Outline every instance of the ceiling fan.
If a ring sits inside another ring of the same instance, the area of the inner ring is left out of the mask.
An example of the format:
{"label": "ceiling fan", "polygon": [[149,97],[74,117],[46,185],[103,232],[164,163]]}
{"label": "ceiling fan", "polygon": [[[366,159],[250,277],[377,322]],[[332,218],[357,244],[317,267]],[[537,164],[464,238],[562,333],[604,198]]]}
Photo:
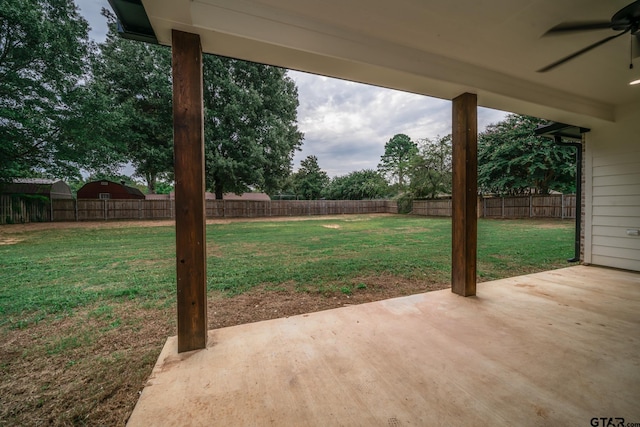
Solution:
{"label": "ceiling fan", "polygon": [[[610,21],[569,22],[560,24],[547,31],[544,35],[569,33],[574,32],[605,29],[611,29],[620,33],[605,38],[563,58],[538,70],[538,72],[547,72],[591,50],[623,35],[629,33],[633,36],[635,36],[640,44],[640,0],[637,0],[621,9],[613,15]],[[634,68],[631,62],[630,68]]]}

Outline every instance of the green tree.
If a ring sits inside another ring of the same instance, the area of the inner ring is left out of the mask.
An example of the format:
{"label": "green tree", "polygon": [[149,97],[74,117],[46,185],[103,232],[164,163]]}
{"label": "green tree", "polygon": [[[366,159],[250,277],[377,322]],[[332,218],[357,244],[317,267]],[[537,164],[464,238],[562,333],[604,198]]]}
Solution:
{"label": "green tree", "polygon": [[381,158],[378,168],[381,172],[389,175],[392,179],[396,176],[397,180],[398,191],[403,191],[405,187],[405,178],[409,165],[409,161],[417,151],[417,145],[406,134],[395,134],[385,145],[385,151]]}
{"label": "green tree", "polygon": [[269,193],[279,190],[291,172],[293,153],[301,146],[302,136],[297,127],[297,88],[284,69],[206,54],[203,62],[204,68],[205,136],[206,181],[207,187],[213,189],[217,198],[226,192],[242,193],[252,188],[257,188]]}
{"label": "green tree", "polygon": [[110,103],[111,107],[98,109],[96,113],[101,122],[95,124],[94,138],[107,139],[113,153],[123,149],[122,156],[133,165],[136,175],[146,180],[148,194],[156,193],[155,185],[158,179],[173,171],[173,124],[171,70],[171,52],[169,48],[124,39],[118,35],[113,15],[104,10],[103,12],[109,23],[109,31],[106,41],[99,45],[99,54],[93,58],[93,78],[88,86],[90,93],[85,103],[96,103],[100,106],[105,107],[104,103]]}
{"label": "green tree", "polygon": [[510,114],[501,122],[489,126],[478,137],[478,183],[481,192],[512,195],[533,193],[548,194],[550,190],[566,192],[574,191],[575,163],[573,149],[556,145],[553,140],[536,136],[534,132],[535,128],[546,121],[533,117]]}
{"label": "green tree", "polygon": [[294,174],[292,176],[293,186],[297,195],[301,195],[303,199],[310,200],[314,200],[320,198],[324,191],[330,180],[326,172],[321,169],[318,164],[318,160],[316,156],[310,155],[301,161],[299,170]]}
{"label": "green tree", "polygon": [[162,181],[158,181],[156,184],[156,194],[169,194],[174,191],[174,186],[173,182]]}
{"label": "green tree", "polygon": [[409,162],[408,172],[410,179],[409,189],[414,198],[435,198],[440,194],[451,194],[452,176],[452,153],[451,134],[442,137],[438,136],[432,140],[426,138],[420,141],[418,153],[413,156]]}
{"label": "green tree", "polygon": [[355,171],[343,176],[333,178],[326,188],[324,193],[326,198],[334,200],[352,200],[375,199],[385,198],[389,191],[388,184],[382,175],[378,171],[371,169],[367,169],[359,171]]}
{"label": "green tree", "polygon": [[[301,145],[302,135],[297,128],[297,88],[284,69],[210,55],[203,55],[205,124],[205,153],[206,187],[215,191],[220,199],[225,192],[241,193],[255,188],[270,192],[277,190],[290,173],[294,151]],[[110,31],[106,42],[101,45],[93,65],[94,77],[91,83],[92,102],[99,104],[104,97],[115,107],[102,112],[100,131],[94,137],[104,136],[111,139],[112,152],[122,151],[126,158],[135,167],[136,175],[146,180],[149,193],[155,193],[157,180],[170,180],[173,169],[172,91],[171,80],[171,52],[168,48],[124,40],[117,35],[113,16],[103,11],[110,24]],[[110,131],[113,127],[120,130],[116,138],[124,142],[119,147]]]}
{"label": "green tree", "polygon": [[68,177],[79,175],[78,165],[81,161],[80,154],[65,145],[69,142],[60,136],[71,110],[69,97],[84,76],[86,59],[89,48],[87,22],[80,16],[73,0],[32,0],[12,1],[2,0],[0,4],[0,179],[38,174],[44,174]]}
{"label": "green tree", "polygon": [[60,140],[65,142],[64,149],[75,154],[79,160],[78,166],[90,175],[96,175],[117,176],[123,164],[127,162],[127,148],[122,136],[128,119],[122,109],[114,107],[114,100],[107,95],[107,91],[101,88],[100,84],[87,77],[87,83],[74,89],[70,95],[69,110],[63,126],[59,135]]}

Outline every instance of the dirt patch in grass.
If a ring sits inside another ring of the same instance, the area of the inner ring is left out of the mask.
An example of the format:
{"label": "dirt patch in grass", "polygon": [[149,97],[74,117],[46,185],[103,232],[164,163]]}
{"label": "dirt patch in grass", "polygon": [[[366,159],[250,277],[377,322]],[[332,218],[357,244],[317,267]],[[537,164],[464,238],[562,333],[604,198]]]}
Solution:
{"label": "dirt patch in grass", "polygon": [[219,258],[223,256],[222,250],[221,249],[219,245],[213,241],[209,239],[206,244],[206,250],[207,256]]}
{"label": "dirt patch in grass", "polygon": [[[124,300],[101,305],[94,305],[57,319],[48,319],[22,329],[7,329],[0,334],[0,368],[3,378],[0,388],[0,425],[124,425],[135,405],[167,337],[176,334],[174,306],[144,308],[134,300]],[[209,294],[209,328],[213,329],[336,308],[444,288],[449,285],[428,283],[418,280],[410,280],[384,276],[362,277],[353,280],[351,285],[335,285],[322,290],[306,291],[292,284],[260,286],[240,295],[229,297],[218,294]]]}
{"label": "dirt patch in grass", "polygon": [[575,220],[540,220],[540,222],[536,223],[534,227],[541,229],[559,229],[564,228],[566,227],[568,222],[571,223],[575,223]]}
{"label": "dirt patch in grass", "polygon": [[37,231],[48,230],[77,229],[92,229],[115,228],[146,227],[172,226],[176,223],[172,220],[126,221],[120,221],[115,220],[111,221],[99,221],[59,222],[26,223],[24,224],[6,224],[0,226],[0,233],[14,234]]}
{"label": "dirt patch in grass", "polygon": [[209,297],[209,328],[214,329],[231,326],[337,308],[345,306],[370,302],[442,289],[450,287],[450,283],[430,283],[426,281],[415,279],[405,279],[392,276],[381,275],[374,277],[362,277],[353,279],[351,285],[343,284],[338,284],[318,290],[307,290],[303,287],[297,287],[291,284],[280,285],[275,289],[269,285],[262,285],[240,295],[228,297],[221,293],[217,293]]}
{"label": "dirt patch in grass", "polygon": [[0,236],[0,245],[11,245],[16,244],[24,240],[24,239],[13,238],[5,237]]}
{"label": "dirt patch in grass", "polygon": [[0,387],[0,425],[70,425],[75,424],[98,425],[123,425],[147,379],[167,335],[173,333],[171,309],[142,309],[134,302],[126,301],[108,306],[108,310],[100,310],[101,307],[90,307],[58,319],[46,320],[26,328],[3,331],[0,346],[0,365],[3,377]]}

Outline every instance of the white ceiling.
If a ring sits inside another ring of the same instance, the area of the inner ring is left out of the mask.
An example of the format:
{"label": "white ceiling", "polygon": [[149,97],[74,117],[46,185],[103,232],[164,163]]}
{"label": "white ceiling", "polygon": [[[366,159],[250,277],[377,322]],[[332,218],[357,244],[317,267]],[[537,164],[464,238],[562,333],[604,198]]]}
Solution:
{"label": "white ceiling", "polygon": [[582,126],[591,126],[600,121],[615,121],[617,109],[640,102],[640,86],[628,86],[633,77],[640,78],[640,58],[635,60],[636,70],[628,70],[630,37],[623,36],[547,73],[537,73],[536,70],[590,44],[615,33],[608,29],[540,38],[546,30],[564,21],[606,20],[632,0],[280,0],[142,0],[160,43],[171,45],[171,28],[200,34],[204,51],[449,99],[466,91],[477,93],[480,105],[537,116]]}

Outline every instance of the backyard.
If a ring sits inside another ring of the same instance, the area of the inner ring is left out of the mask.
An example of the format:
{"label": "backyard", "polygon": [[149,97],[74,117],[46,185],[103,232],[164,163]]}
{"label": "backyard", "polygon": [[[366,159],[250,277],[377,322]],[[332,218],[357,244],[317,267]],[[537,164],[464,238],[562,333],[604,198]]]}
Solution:
{"label": "backyard", "polygon": [[[175,230],[171,221],[147,222],[98,222],[13,225],[0,226],[0,367],[3,378],[0,388],[0,425],[55,424],[124,425],[167,337],[175,334]],[[451,220],[397,215],[350,216],[224,221],[209,221],[207,227],[209,322],[210,329],[333,308],[449,287],[451,256]],[[483,281],[563,267],[573,255],[573,221],[547,220],[480,220],[478,226],[478,279]]]}

